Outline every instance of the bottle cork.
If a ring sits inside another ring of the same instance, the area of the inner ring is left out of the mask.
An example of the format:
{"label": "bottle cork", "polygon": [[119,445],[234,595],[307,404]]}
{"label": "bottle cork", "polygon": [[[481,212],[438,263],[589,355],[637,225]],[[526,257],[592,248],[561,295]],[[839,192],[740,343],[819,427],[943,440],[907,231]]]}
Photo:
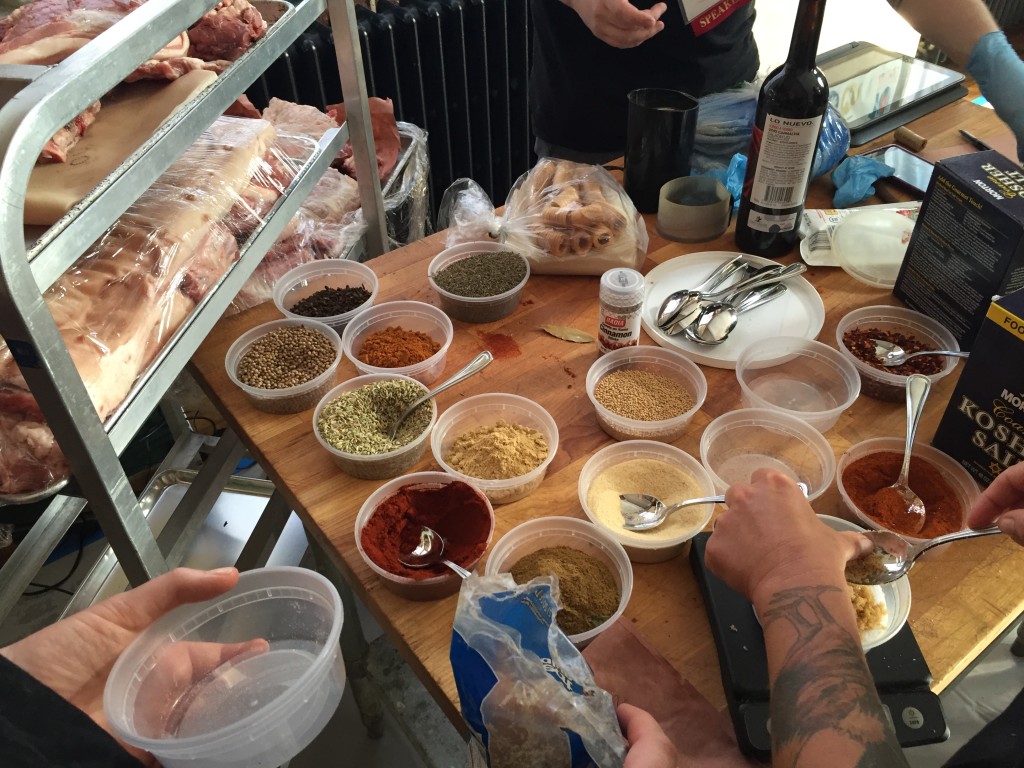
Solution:
{"label": "bottle cork", "polygon": [[902,126],[896,129],[894,136],[895,141],[913,151],[917,152],[924,148],[927,143],[927,139],[914,132],[905,126]]}

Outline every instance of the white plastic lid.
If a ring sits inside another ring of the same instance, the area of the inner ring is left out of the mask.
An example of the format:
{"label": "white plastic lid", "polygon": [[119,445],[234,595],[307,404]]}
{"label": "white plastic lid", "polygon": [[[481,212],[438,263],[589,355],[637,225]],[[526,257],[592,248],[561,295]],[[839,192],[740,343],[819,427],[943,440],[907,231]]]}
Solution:
{"label": "white plastic lid", "polygon": [[864,283],[875,287],[891,289],[895,285],[915,224],[914,220],[893,211],[865,211],[850,215],[837,226],[832,236],[832,248],[838,257],[840,266],[851,276]]}
{"label": "white plastic lid", "polygon": [[617,295],[626,296],[638,293],[642,296],[644,288],[644,278],[639,271],[628,268],[615,268],[603,273],[601,279],[601,288]]}

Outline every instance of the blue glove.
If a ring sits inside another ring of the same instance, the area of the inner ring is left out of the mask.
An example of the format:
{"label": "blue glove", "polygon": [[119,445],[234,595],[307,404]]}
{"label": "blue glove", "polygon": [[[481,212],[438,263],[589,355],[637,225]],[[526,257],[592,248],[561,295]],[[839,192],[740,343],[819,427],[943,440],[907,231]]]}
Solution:
{"label": "blue glove", "polygon": [[994,107],[997,114],[1013,130],[1018,142],[1018,156],[1024,159],[1024,64],[1012,47],[1002,31],[995,31],[982,36],[973,48],[966,69],[976,80],[982,93]]}
{"label": "blue glove", "polygon": [[733,204],[733,212],[738,211],[742,192],[742,186],[745,174],[747,159],[745,155],[737,153],[732,156],[728,168],[714,168],[702,174],[716,179],[724,185],[731,195]]}
{"label": "blue glove", "polygon": [[833,172],[831,177],[836,189],[833,202],[836,209],[847,208],[871,196],[874,192],[874,182],[881,178],[892,176],[895,172],[894,168],[876,159],[856,155],[845,158]]}

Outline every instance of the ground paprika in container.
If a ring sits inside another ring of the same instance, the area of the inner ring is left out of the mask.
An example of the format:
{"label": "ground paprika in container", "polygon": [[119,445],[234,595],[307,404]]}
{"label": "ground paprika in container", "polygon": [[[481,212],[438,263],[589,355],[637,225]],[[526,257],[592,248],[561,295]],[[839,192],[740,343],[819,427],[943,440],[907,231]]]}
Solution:
{"label": "ground paprika in container", "polygon": [[897,480],[903,459],[902,454],[891,452],[879,452],[866,455],[852,462],[842,473],[843,488],[856,506],[867,516],[886,529],[917,538],[928,539],[961,530],[964,526],[964,510],[953,488],[936,467],[926,460],[911,455],[909,486],[922,500],[926,509],[924,528],[915,534],[914,528],[917,518],[909,515],[906,506],[891,493],[885,490]]}
{"label": "ground paprika in container", "polygon": [[469,569],[480,557],[486,548],[492,529],[492,516],[485,497],[468,483],[454,481],[443,485],[415,484],[404,486],[378,504],[360,532],[360,542],[367,556],[377,565],[392,574],[416,580],[452,574],[442,563],[414,570],[399,562],[399,555],[413,551],[419,542],[421,529],[425,524],[446,539],[444,558]]}
{"label": "ground paprika in container", "polygon": [[380,368],[397,368],[416,364],[428,359],[440,350],[441,345],[426,333],[404,329],[400,326],[389,326],[382,330],[371,333],[364,340],[357,355],[358,359],[369,365]]}

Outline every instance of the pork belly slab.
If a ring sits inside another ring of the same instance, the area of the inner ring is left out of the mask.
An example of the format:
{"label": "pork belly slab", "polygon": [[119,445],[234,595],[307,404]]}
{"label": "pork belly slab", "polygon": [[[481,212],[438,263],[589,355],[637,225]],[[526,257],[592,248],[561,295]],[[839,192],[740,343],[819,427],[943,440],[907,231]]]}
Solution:
{"label": "pork belly slab", "polygon": [[41,151],[39,160],[43,162],[65,162],[69,152],[79,141],[88,129],[95,121],[101,105],[99,101],[93,103],[90,107],[65,126],[50,139]]}
{"label": "pork belly slab", "polygon": [[[275,133],[266,121],[221,118],[169,168],[83,257],[43,295],[100,418],[105,420],[124,400],[137,378],[206,292],[212,287],[238,255],[235,238],[219,220],[226,215],[271,146]],[[0,494],[10,494],[38,490],[66,476],[67,467],[9,350],[3,344],[0,348]]]}

